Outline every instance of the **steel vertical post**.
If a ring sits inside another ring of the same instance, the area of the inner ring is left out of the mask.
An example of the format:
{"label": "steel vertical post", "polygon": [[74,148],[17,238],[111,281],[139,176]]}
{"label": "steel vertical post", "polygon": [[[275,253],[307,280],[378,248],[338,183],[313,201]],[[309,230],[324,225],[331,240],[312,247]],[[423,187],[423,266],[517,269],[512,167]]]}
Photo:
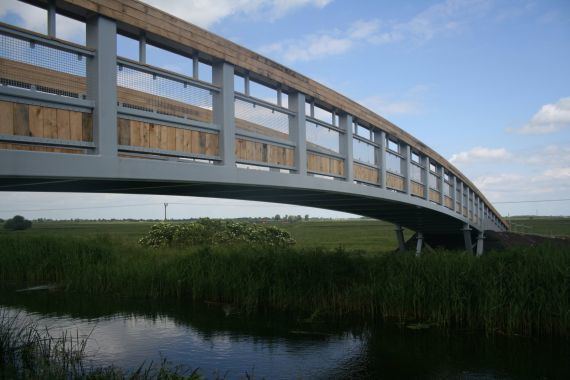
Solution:
{"label": "steel vertical post", "polygon": [[146,62],[146,33],[142,32],[139,37],[139,62],[145,64]]}
{"label": "steel vertical post", "polygon": [[386,188],[386,159],[387,155],[386,148],[386,134],[383,130],[380,133],[380,144],[379,142],[380,150],[380,161],[379,165],[380,171],[380,187],[384,189]]}
{"label": "steel vertical post", "polygon": [[47,30],[48,36],[52,37],[56,37],[56,9],[55,0],[50,0],[48,1],[47,12]]}
{"label": "steel vertical post", "polygon": [[453,208],[451,208],[455,211],[457,211],[457,178],[454,174],[453,177],[453,183],[452,194]]}
{"label": "steel vertical post", "polygon": [[235,132],[234,89],[234,66],[226,62],[216,62],[213,66],[212,76],[214,85],[220,87],[220,91],[214,94],[213,105],[213,115],[214,123],[221,127],[220,134],[220,154],[223,165],[230,166],[235,166],[236,162],[235,157]]}
{"label": "steel vertical post", "polygon": [[440,184],[440,205],[444,205],[444,191],[445,179],[444,177],[445,171],[443,167],[444,166],[440,166],[439,171],[440,176],[439,180]]}
{"label": "steel vertical post", "polygon": [[424,159],[425,163],[425,173],[426,173],[424,182],[425,190],[424,197],[426,201],[429,201],[430,199],[429,195],[430,193],[429,178],[430,180],[430,158],[426,155]]}
{"label": "steel vertical post", "polygon": [[354,179],[353,170],[353,138],[352,127],[353,119],[351,115],[346,114],[342,114],[340,117],[340,128],[344,130],[344,134],[340,134],[340,153],[344,158],[344,170],[345,178],[347,182],[352,183]]}
{"label": "steel vertical post", "polygon": [[399,252],[405,252],[405,242],[404,238],[403,229],[400,225],[396,225],[395,231],[397,239],[398,244],[398,248]]}
{"label": "steel vertical post", "polygon": [[93,112],[93,137],[96,148],[95,153],[104,156],[116,156],[118,147],[117,142],[117,73],[116,40],[116,25],[115,21],[100,15],[95,15],[88,18],[86,23],[87,35],[87,46],[95,49],[96,53],[94,57],[87,60],[87,69],[88,97],[96,103]]}
{"label": "steel vertical post", "polygon": [[295,113],[295,115],[289,117],[289,139],[295,143],[295,164],[296,172],[301,175],[307,175],[307,163],[306,140],[306,128],[305,105],[305,94],[298,92],[297,93],[289,94],[288,101],[289,109]]}
{"label": "steel vertical post", "polygon": [[412,170],[411,163],[411,148],[409,144],[406,144],[406,156],[405,161],[406,159],[405,166],[405,188],[406,194],[410,195],[411,193],[411,168]]}

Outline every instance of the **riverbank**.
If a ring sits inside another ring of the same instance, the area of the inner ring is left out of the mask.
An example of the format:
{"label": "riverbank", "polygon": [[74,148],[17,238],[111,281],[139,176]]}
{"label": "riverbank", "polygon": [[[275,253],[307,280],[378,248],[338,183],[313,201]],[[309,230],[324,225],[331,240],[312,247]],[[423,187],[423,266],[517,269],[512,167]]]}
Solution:
{"label": "riverbank", "polygon": [[184,250],[166,249],[156,250],[143,248],[105,237],[89,238],[24,237],[0,236],[0,280],[4,290],[55,283],[62,291],[86,294],[98,294],[135,298],[173,298],[224,303],[246,312],[269,310],[295,313],[305,318],[332,317],[354,317],[370,320],[388,319],[403,322],[414,321],[446,327],[482,329],[489,333],[570,336],[570,251],[546,246],[490,254],[477,258],[457,252],[434,252],[418,258],[411,254],[368,254],[341,250],[297,249],[257,249],[248,247]]}

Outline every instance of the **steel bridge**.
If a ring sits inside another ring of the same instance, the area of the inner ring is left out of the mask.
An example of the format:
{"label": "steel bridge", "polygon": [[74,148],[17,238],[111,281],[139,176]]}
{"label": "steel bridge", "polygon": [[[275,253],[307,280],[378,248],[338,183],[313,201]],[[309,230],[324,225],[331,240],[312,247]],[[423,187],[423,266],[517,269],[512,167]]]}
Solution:
{"label": "steel bridge", "polygon": [[[394,222],[401,248],[404,244],[401,226],[417,232],[418,252],[427,236],[458,236],[467,250],[482,253],[484,230],[506,231],[509,225],[470,180],[435,151],[385,119],[344,96],[265,57],[157,9],[134,0],[39,0],[25,2],[44,10],[47,21],[47,34],[40,34],[0,22],[0,190],[185,195],[275,202],[331,209]],[[55,38],[59,17],[71,18],[86,31],[84,45]],[[172,71],[149,63],[156,51],[183,64]],[[131,43],[139,53],[129,58],[117,50],[118,41]]]}

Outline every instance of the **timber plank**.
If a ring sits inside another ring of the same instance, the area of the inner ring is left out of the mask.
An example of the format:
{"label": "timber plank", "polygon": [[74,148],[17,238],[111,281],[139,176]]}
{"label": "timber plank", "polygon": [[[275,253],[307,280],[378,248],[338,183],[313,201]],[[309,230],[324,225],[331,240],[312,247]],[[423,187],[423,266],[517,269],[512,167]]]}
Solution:
{"label": "timber plank", "polygon": [[58,132],[57,129],[57,110],[53,108],[44,108],[43,114],[44,126],[44,137],[46,138],[57,139]]}
{"label": "timber plank", "polygon": [[141,142],[142,126],[142,122],[134,120],[129,120],[130,128],[130,145],[133,146],[138,146],[138,147],[142,146]]}
{"label": "timber plank", "polygon": [[82,141],[82,113],[80,112],[74,111],[70,111],[69,113],[70,127],[70,140],[75,141]]}
{"label": "timber plank", "polygon": [[43,138],[44,136],[44,128],[43,111],[44,107],[29,105],[29,118],[30,136],[34,137]]}
{"label": "timber plank", "polygon": [[130,142],[130,124],[129,120],[121,118],[119,118],[118,121],[118,144],[121,145],[127,146],[131,145]]}
{"label": "timber plank", "polygon": [[82,141],[88,142],[92,142],[93,140],[93,121],[92,114],[90,113],[82,113]]}
{"label": "timber plank", "polygon": [[14,135],[13,118],[13,103],[9,102],[0,101],[0,134],[7,135]]}
{"label": "timber plank", "polygon": [[62,109],[57,109],[56,113],[57,131],[57,135],[58,139],[69,140],[71,132],[70,129],[70,124],[69,111]]}
{"label": "timber plank", "polygon": [[183,130],[183,151],[189,153],[193,152],[192,151],[192,135],[190,130],[185,130],[187,129]]}
{"label": "timber plank", "polygon": [[28,105],[24,104],[15,103],[13,110],[13,118],[14,134],[20,136],[30,136],[29,121],[29,116]]}
{"label": "timber plank", "polygon": [[175,150],[177,151],[184,152],[184,130],[179,128],[176,128],[175,133]]}

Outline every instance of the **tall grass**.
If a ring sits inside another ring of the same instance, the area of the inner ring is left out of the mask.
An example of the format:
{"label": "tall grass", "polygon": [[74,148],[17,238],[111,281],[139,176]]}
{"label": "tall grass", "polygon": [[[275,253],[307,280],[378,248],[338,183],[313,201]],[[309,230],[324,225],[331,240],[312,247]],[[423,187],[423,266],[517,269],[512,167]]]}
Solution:
{"label": "tall grass", "polygon": [[132,246],[108,238],[60,240],[48,237],[22,237],[2,236],[0,240],[0,283],[5,289],[51,283],[58,284],[67,291],[94,294],[107,294],[128,297],[174,297],[198,301],[206,300],[234,304],[250,312],[269,309],[296,313],[303,316],[349,316],[370,319],[392,319],[403,322],[412,320],[436,324],[445,327],[461,327],[483,329],[488,332],[517,333],[528,335],[570,335],[570,250],[545,246],[506,252],[494,252],[478,258],[458,252],[439,251],[417,258],[412,254],[391,253],[375,255],[337,250],[258,249],[244,246],[178,250],[169,249],[155,250]]}
{"label": "tall grass", "polygon": [[133,371],[125,371],[114,366],[102,367],[92,367],[87,362],[85,352],[86,345],[89,338],[63,332],[60,336],[53,336],[48,329],[40,329],[36,323],[29,321],[23,322],[19,315],[9,315],[0,309],[0,379],[84,379],[103,380],[110,379],[114,380],[127,379],[137,380],[154,379],[183,379],[196,380],[201,378],[195,369],[191,372],[180,367],[173,367],[168,361],[164,360],[159,363],[143,364]]}

